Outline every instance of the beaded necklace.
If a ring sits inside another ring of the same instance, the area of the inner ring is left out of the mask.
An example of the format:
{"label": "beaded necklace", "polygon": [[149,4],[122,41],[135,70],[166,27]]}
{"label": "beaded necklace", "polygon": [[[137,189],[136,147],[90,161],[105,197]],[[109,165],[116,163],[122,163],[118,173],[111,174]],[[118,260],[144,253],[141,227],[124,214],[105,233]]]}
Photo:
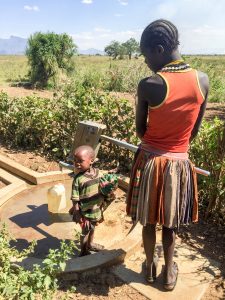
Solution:
{"label": "beaded necklace", "polygon": [[191,70],[191,68],[189,64],[187,64],[182,60],[178,60],[174,61],[165,65],[162,69],[157,72],[185,72]]}

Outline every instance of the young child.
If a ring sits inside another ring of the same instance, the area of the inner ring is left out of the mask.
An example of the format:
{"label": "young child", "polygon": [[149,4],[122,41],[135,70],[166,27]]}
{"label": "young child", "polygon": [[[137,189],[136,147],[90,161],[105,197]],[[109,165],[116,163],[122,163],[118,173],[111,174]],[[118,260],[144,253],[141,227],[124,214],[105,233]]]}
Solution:
{"label": "young child", "polygon": [[93,243],[95,227],[96,226],[103,221],[103,207],[106,196],[111,194],[116,187],[117,183],[117,179],[114,174],[113,180],[108,176],[105,180],[100,174],[99,169],[92,167],[95,157],[95,153],[92,147],[86,145],[75,148],[74,155],[74,159],[75,175],[72,186],[72,193],[71,198],[73,205],[69,212],[73,217],[73,221],[80,224],[82,231],[80,242],[81,244],[81,249],[80,256],[89,255],[91,250],[97,252],[105,248],[101,245]]}

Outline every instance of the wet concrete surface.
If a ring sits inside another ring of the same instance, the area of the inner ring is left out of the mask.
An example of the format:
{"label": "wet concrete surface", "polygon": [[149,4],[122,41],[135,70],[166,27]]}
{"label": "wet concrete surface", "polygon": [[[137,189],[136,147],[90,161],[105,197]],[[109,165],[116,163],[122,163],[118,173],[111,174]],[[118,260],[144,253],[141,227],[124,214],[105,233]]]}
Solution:
{"label": "wet concrete surface", "polygon": [[[56,184],[56,182],[33,186],[10,199],[0,210],[0,219],[1,223],[5,222],[8,226],[9,231],[16,240],[16,241],[11,244],[19,250],[25,249],[33,239],[38,241],[33,256],[40,258],[44,258],[48,253],[50,248],[53,249],[59,248],[61,240],[74,240],[76,231],[80,232],[80,228],[79,225],[72,222],[68,211],[71,206],[70,196],[71,192],[72,179],[62,182],[66,190],[67,207],[62,215],[64,221],[60,220],[54,216],[54,217],[48,213],[47,200],[47,190],[51,187]],[[119,189],[116,191],[117,197],[114,201],[104,213],[105,221],[96,227],[95,241],[104,245],[106,248],[116,242],[124,238],[129,230],[130,225],[130,221],[125,215],[125,207],[124,192]]]}

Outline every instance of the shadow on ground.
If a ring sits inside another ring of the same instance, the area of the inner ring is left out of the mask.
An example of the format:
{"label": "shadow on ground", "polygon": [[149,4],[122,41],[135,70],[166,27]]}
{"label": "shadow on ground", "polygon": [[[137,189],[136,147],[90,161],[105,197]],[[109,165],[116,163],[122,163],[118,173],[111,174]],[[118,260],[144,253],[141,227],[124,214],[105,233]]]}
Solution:
{"label": "shadow on ground", "polygon": [[[51,220],[47,215],[46,217],[47,211],[47,203],[39,206],[33,205],[26,205],[31,210],[28,212],[22,213],[14,216],[9,219],[21,228],[21,229],[26,228],[32,228],[36,231],[40,233],[45,238],[41,239],[38,239],[34,251],[31,256],[38,258],[45,258],[48,253],[49,253],[49,249],[59,249],[62,239],[59,239],[53,236],[46,231],[39,227],[40,224],[47,226],[51,225],[55,220],[57,216],[52,216]],[[11,241],[11,246],[15,247],[17,250],[21,251],[27,248],[30,244],[27,239],[18,239],[15,241]],[[79,246],[79,238],[74,235],[74,239],[75,243]],[[79,254],[79,249],[73,254],[76,256]],[[26,238],[32,238],[32,232],[31,235]],[[66,242],[69,242],[70,240],[65,239]]]}

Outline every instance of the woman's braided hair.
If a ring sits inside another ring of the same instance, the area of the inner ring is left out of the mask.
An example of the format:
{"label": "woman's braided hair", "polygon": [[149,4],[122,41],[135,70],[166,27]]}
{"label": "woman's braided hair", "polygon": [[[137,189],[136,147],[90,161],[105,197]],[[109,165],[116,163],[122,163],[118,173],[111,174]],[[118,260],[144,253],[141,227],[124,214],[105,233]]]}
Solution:
{"label": "woman's braided hair", "polygon": [[178,35],[178,31],[174,24],[167,20],[161,19],[159,19],[149,24],[144,30],[141,37],[140,46],[141,52],[142,52],[146,49],[153,49],[158,45],[162,45],[166,51],[170,52],[175,49],[176,49],[179,44]]}

